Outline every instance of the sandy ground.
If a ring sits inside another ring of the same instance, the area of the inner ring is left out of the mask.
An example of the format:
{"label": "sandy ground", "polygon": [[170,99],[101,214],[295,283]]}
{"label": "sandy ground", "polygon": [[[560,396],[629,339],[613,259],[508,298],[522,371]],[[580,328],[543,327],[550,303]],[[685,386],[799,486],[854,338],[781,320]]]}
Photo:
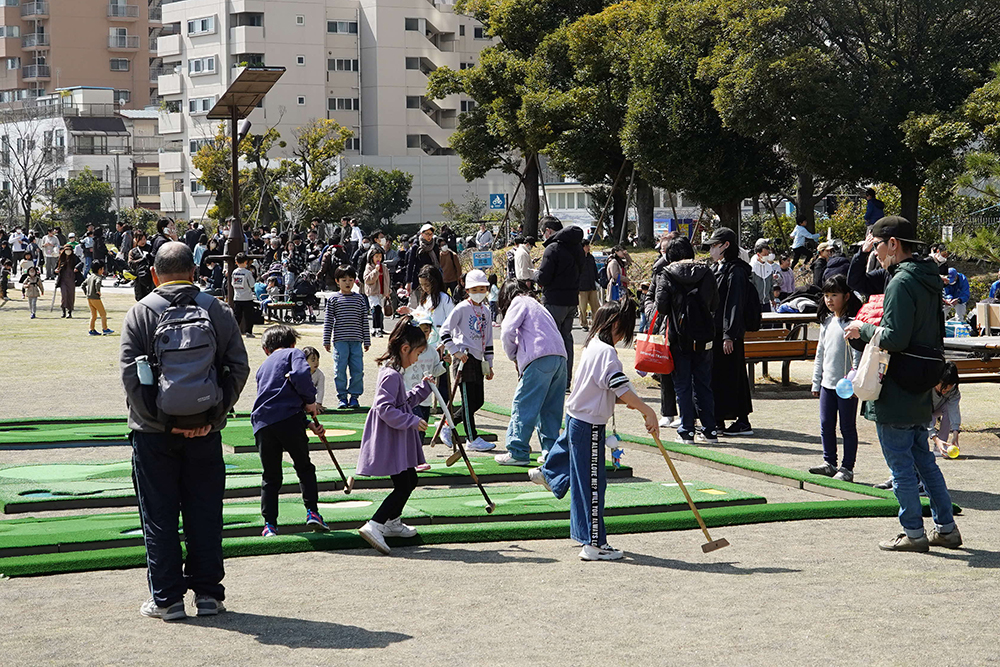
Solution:
{"label": "sandy ground", "polygon": [[[713,530],[713,537],[727,537],[733,547],[703,555],[696,531],[616,536],[612,542],[628,554],[620,563],[582,563],[569,539],[404,548],[385,559],[368,550],[230,559],[227,564],[228,613],[172,625],[139,617],[136,610],[146,596],[144,569],[0,580],[0,664],[129,665],[475,664],[854,665],[979,665],[999,661],[990,628],[997,622],[994,568],[1000,567],[1000,538],[994,529],[1000,498],[994,491],[998,472],[996,389],[988,384],[963,388],[962,458],[942,463],[955,501],[966,509],[959,522],[967,544],[959,551],[934,550],[928,555],[880,553],[875,544],[899,530],[892,518],[775,523]],[[29,322],[25,304],[15,299],[0,308],[0,417],[123,414],[124,401],[117,375],[117,336],[88,338],[86,322],[49,316]],[[800,469],[820,462],[817,404],[803,384],[783,388],[765,380],[754,393],[754,435],[714,446],[727,452]],[[825,499],[818,495],[688,463],[679,463],[682,477],[758,492],[774,503]],[[125,447],[0,452],[2,464],[54,461],[108,461],[128,458]],[[859,419],[861,440],[856,479],[870,484],[888,476],[871,424]],[[655,450],[632,445],[624,457],[639,479],[668,480],[670,473]],[[512,363],[497,360],[497,378],[486,386],[487,401],[508,405],[516,383]],[[132,296],[105,288],[112,329],[118,329]],[[619,431],[641,434],[639,415],[621,410],[617,420]],[[659,393],[648,379],[635,378],[638,391],[655,406]],[[812,368],[796,362],[792,380],[804,384]],[[304,326],[304,344],[319,344],[319,327]],[[254,395],[252,377],[238,407],[249,410]],[[505,420],[483,416],[483,427],[503,431]],[[251,346],[251,365],[256,368],[264,354]],[[368,354],[367,377],[374,377],[373,354]],[[323,367],[332,378],[331,358],[323,356]],[[351,463],[357,452],[337,452]],[[627,368],[632,352],[620,352]],[[373,352],[385,344],[376,338]]]}

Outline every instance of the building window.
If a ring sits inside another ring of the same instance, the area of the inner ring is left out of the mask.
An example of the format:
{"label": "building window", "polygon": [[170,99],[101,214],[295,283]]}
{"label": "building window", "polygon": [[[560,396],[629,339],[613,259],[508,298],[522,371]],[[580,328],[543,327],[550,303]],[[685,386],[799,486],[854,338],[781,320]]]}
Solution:
{"label": "building window", "polygon": [[411,134],[406,136],[406,142],[407,148],[421,148],[421,138],[419,134]]}
{"label": "building window", "polygon": [[204,138],[202,139],[193,139],[189,140],[189,148],[191,155],[197,154],[202,147],[206,146],[211,144],[213,140],[209,138]]}
{"label": "building window", "polygon": [[7,63],[7,70],[15,70],[20,69],[21,64],[21,59],[18,57],[9,57],[6,59]]}
{"label": "building window", "polygon": [[188,69],[190,75],[212,74],[216,72],[216,60],[215,56],[206,57],[188,60]]}
{"label": "building window", "polygon": [[256,12],[244,12],[232,16],[232,25],[235,27],[243,27],[247,26],[252,27],[263,27],[263,14]]}
{"label": "building window", "polygon": [[20,37],[20,27],[15,25],[0,25],[0,38]]}
{"label": "building window", "polygon": [[418,70],[420,67],[420,62],[419,58],[415,57],[405,57],[405,69],[410,70]]}
{"label": "building window", "polygon": [[204,98],[195,98],[189,100],[189,114],[204,114],[211,110],[214,104],[214,97],[206,97]]}
{"label": "building window", "polygon": [[360,138],[356,137],[352,137],[345,142],[345,149],[350,150],[361,151],[361,143]]}
{"label": "building window", "polygon": [[159,195],[160,191],[159,180],[159,176],[136,176],[137,195],[142,196],[154,196]]}
{"label": "building window", "polygon": [[304,96],[297,96],[297,105],[301,106],[305,106],[306,102],[306,97]]}
{"label": "building window", "polygon": [[120,103],[127,103],[131,101],[131,91],[127,89],[115,89],[115,100]]}
{"label": "building window", "polygon": [[110,61],[110,71],[128,72],[130,69],[130,60],[125,58],[111,58]]}
{"label": "building window", "polygon": [[460,102],[461,112],[471,112],[477,106],[475,101],[469,101],[463,100]]}
{"label": "building window", "polygon": [[327,21],[327,29],[328,33],[337,34],[358,34],[358,23],[355,21]]}
{"label": "building window", "polygon": [[485,33],[485,29],[482,27],[474,27],[474,39],[481,40],[485,39],[489,39]]}
{"label": "building window", "polygon": [[352,71],[356,72],[359,71],[359,61],[356,59],[328,59],[328,70],[333,71]]}
{"label": "building window", "polygon": [[198,35],[207,34],[215,32],[215,16],[190,20],[187,23],[187,33],[190,35]]}
{"label": "building window", "polygon": [[407,31],[420,31],[420,20],[417,18],[404,18],[404,29]]}
{"label": "building window", "polygon": [[459,36],[465,36],[465,25],[463,24],[459,26]]}
{"label": "building window", "polygon": [[421,108],[421,96],[406,96],[406,109],[417,109]]}
{"label": "building window", "polygon": [[296,25],[299,26],[304,26],[305,24],[305,19],[304,15],[296,15],[295,20]]}
{"label": "building window", "polygon": [[359,98],[328,98],[328,110],[333,111],[356,111],[360,110],[360,102]]}
{"label": "building window", "polygon": [[196,179],[192,179],[190,183],[190,190],[192,194],[203,194],[207,192],[206,186]]}
{"label": "building window", "polygon": [[303,66],[306,64],[306,60],[305,56],[300,54],[296,56],[296,64],[299,66]]}
{"label": "building window", "polygon": [[460,70],[464,70],[473,68],[476,65],[473,63],[467,63],[464,62],[460,63]]}

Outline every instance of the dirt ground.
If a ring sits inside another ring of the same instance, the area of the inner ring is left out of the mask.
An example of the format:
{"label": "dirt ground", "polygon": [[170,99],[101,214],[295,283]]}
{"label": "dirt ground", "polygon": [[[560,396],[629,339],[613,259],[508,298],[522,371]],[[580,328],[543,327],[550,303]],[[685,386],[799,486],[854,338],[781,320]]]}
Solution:
{"label": "dirt ground", "polygon": [[[982,631],[997,623],[995,569],[1000,566],[1000,539],[994,527],[1000,499],[995,490],[1000,458],[996,389],[991,384],[963,387],[961,458],[941,463],[955,501],[965,509],[958,519],[966,545],[956,552],[937,549],[926,555],[883,553],[875,545],[899,530],[891,518],[788,522],[723,528],[711,532],[732,542],[732,547],[703,555],[701,533],[691,531],[615,536],[612,543],[627,552],[620,563],[582,563],[569,539],[400,548],[386,559],[369,550],[228,559],[227,565],[228,612],[216,618],[168,624],[139,617],[137,608],[147,596],[144,569],[0,580],[0,663],[34,665],[175,664],[179,665],[426,664],[488,664],[845,665],[979,665],[999,661],[992,633]],[[28,321],[25,303],[15,299],[0,308],[0,418],[124,414],[124,399],[117,373],[118,336],[89,338],[82,311],[71,322],[49,314],[46,300],[39,319]],[[710,446],[734,454],[803,470],[821,461],[817,401],[808,393],[809,363],[794,363],[791,388],[758,378],[752,420],[755,435]],[[825,500],[823,496],[693,464],[678,463],[682,477],[761,493],[771,502]],[[88,449],[2,451],[0,463],[125,460],[127,448],[96,447]],[[859,418],[860,441],[857,481],[872,484],[888,476],[872,425]],[[629,445],[624,458],[638,479],[669,480],[669,470],[654,449]],[[496,379],[486,385],[486,400],[508,406],[517,382],[512,363],[498,357]],[[105,289],[112,329],[118,330],[132,293]],[[618,430],[641,435],[641,421],[635,412],[619,410]],[[640,394],[658,409],[658,390],[648,378],[633,378]],[[386,341],[375,339],[366,360],[366,378],[374,378],[374,358]],[[303,325],[303,345],[320,343],[320,327]],[[252,376],[237,408],[248,411],[255,395]],[[505,419],[482,415],[483,427],[503,432]],[[251,366],[256,369],[264,354],[251,344]],[[322,363],[332,386],[332,360],[325,354]],[[348,450],[337,454],[351,464],[358,453]],[[631,367],[631,351],[622,351],[624,366]],[[371,399],[373,387],[369,380],[362,403]]]}

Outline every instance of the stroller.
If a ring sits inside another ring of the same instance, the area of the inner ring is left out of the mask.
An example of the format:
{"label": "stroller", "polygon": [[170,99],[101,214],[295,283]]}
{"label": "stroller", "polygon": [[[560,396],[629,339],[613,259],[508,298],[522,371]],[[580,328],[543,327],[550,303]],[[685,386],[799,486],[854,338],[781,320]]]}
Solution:
{"label": "stroller", "polygon": [[313,309],[319,306],[318,287],[316,280],[313,274],[309,272],[303,272],[296,280],[291,291],[291,299],[293,306],[291,312],[292,323],[301,324],[306,320],[307,314],[310,323],[316,323],[317,319]]}

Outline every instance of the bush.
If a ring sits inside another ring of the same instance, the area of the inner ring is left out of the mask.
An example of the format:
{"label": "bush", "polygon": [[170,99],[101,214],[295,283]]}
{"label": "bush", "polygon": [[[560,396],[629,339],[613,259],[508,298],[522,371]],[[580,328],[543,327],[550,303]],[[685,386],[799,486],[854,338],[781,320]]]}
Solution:
{"label": "bush", "polygon": [[826,223],[832,230],[833,237],[842,241],[845,247],[857,242],[863,241],[866,235],[866,228],[864,218],[866,203],[861,200],[850,200],[840,204],[834,214]]}
{"label": "bush", "polygon": [[972,235],[955,235],[947,245],[950,251],[959,258],[979,264],[1000,262],[1000,234],[996,230],[985,228],[980,228]]}
{"label": "bush", "polygon": [[969,280],[970,288],[970,301],[980,302],[987,298],[992,282],[991,277],[981,276],[975,276]]}

